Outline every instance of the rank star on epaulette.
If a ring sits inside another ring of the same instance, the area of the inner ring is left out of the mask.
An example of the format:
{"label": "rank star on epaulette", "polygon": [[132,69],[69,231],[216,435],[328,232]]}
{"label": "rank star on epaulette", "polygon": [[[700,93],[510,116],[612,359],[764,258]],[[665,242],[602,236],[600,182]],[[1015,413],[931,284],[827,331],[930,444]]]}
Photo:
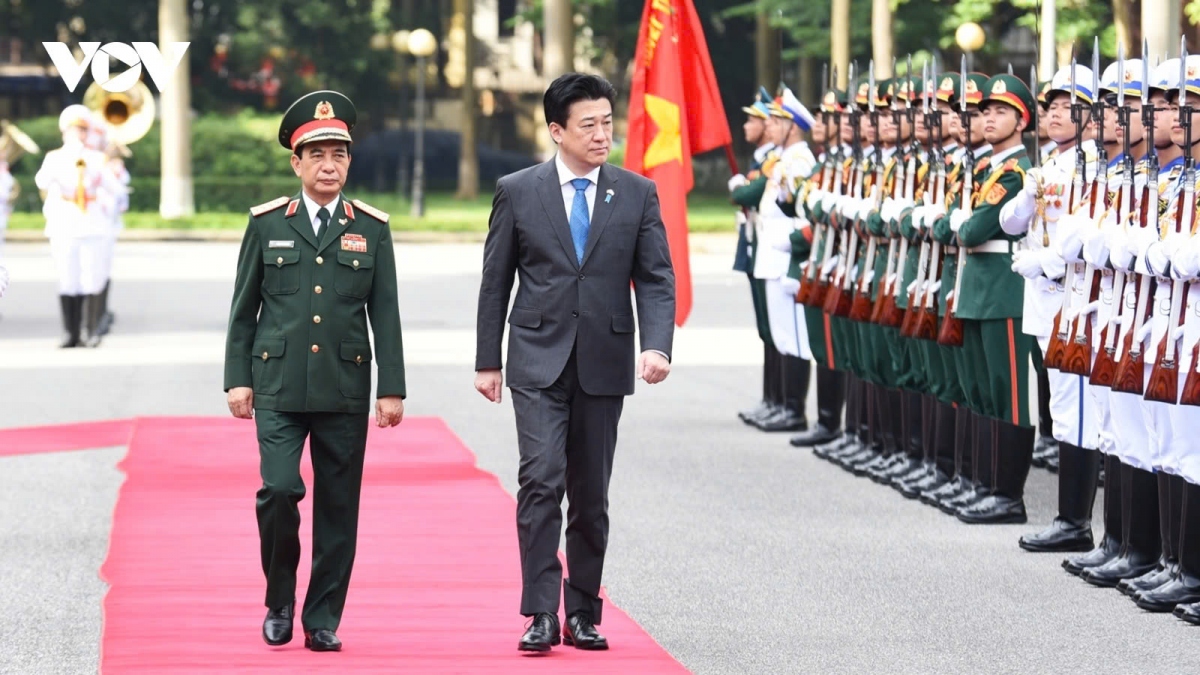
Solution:
{"label": "rank star on epaulette", "polygon": [[250,208],[251,215],[256,217],[281,207],[288,202],[289,197],[285,196],[280,197],[270,201]]}
{"label": "rank star on epaulette", "polygon": [[355,199],[350,202],[360,210],[369,215],[384,223],[388,222],[390,218],[390,215],[357,199]]}

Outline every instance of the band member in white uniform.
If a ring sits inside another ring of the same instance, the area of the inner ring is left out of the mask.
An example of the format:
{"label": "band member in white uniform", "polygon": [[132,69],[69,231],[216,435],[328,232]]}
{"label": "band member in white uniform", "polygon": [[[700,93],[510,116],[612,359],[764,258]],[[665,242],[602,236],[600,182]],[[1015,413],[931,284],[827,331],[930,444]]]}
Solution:
{"label": "band member in white uniform", "polygon": [[85,145],[91,118],[91,110],[81,105],[71,105],[60,114],[59,124],[64,146],[47,153],[35,178],[38,189],[46,194],[43,212],[46,219],[45,234],[49,240],[57,274],[64,331],[61,347],[98,346],[101,338],[97,330],[101,309],[99,296],[104,286],[104,250],[110,226],[104,215],[100,199],[103,191],[115,192],[125,188],[105,171],[106,158],[102,152],[88,149]]}

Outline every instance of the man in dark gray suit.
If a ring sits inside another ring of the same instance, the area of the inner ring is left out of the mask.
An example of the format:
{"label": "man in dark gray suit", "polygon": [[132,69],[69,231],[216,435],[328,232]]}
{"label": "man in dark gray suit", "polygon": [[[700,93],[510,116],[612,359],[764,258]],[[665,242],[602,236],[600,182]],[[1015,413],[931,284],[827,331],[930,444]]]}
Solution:
{"label": "man in dark gray suit", "polygon": [[[602,78],[572,72],[555,80],[544,94],[545,117],[559,152],[552,161],[503,177],[497,184],[485,247],[477,320],[476,390],[499,404],[503,385],[501,348],[506,316],[510,326],[507,369],[516,420],[520,458],[517,522],[523,581],[520,613],[533,619],[519,643],[520,650],[543,652],[560,643],[559,614],[560,585],[566,611],[561,640],[580,649],[607,649],[607,641],[594,628],[601,620],[600,584],[608,534],[607,493],[624,396],[634,393],[635,376],[655,385],[669,375],[675,312],[674,275],[655,185],[650,180],[606,163],[612,140],[614,88]],[[568,578],[564,579],[558,556],[564,493],[568,499],[566,546]],[[631,283],[636,301],[642,349],[636,363]],[[521,279],[512,311],[507,310],[515,274]]]}

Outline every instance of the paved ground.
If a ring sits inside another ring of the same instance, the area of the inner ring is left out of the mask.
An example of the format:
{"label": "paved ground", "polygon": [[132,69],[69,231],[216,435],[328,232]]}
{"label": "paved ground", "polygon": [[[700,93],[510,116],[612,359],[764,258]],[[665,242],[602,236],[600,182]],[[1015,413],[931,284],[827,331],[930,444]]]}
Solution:
{"label": "paved ground", "polygon": [[[1035,470],[1029,485],[1030,526],[970,527],[787,446],[785,436],[767,436],[741,425],[733,413],[757,399],[760,348],[754,336],[745,280],[728,271],[727,253],[695,256],[696,309],[688,326],[677,334],[676,367],[666,384],[640,389],[626,405],[611,492],[612,534],[605,580],[612,597],[677,658],[696,673],[803,673],[1198,672],[1200,633],[1169,616],[1145,614],[1117,592],[1096,589],[1060,571],[1059,556],[1026,554],[1016,547],[1017,536],[1053,517],[1054,477]],[[226,415],[220,365],[236,243],[123,243],[111,299],[119,323],[100,350],[57,350],[58,321],[56,293],[44,244],[10,244],[6,255],[14,285],[0,305],[0,427],[157,414]],[[124,449],[0,459],[5,489],[0,491],[0,630],[11,642],[0,654],[0,673],[83,673],[96,671],[103,585],[97,576],[122,475],[115,469]],[[515,490],[516,454],[511,405],[489,405],[471,388],[475,297],[481,248],[476,244],[404,244],[398,250],[410,393],[408,414],[443,416],[511,492]]]}

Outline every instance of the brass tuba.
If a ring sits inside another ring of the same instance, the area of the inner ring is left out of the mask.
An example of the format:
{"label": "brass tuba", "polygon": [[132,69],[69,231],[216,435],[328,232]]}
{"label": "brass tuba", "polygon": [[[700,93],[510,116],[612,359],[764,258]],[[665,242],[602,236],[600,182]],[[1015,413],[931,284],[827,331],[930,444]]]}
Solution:
{"label": "brass tuba", "polygon": [[124,92],[109,92],[93,82],[86,91],[83,98],[83,105],[101,116],[109,124],[109,138],[122,146],[131,145],[143,137],[153,125],[156,114],[156,106],[155,101],[148,87],[139,79],[132,88]]}

